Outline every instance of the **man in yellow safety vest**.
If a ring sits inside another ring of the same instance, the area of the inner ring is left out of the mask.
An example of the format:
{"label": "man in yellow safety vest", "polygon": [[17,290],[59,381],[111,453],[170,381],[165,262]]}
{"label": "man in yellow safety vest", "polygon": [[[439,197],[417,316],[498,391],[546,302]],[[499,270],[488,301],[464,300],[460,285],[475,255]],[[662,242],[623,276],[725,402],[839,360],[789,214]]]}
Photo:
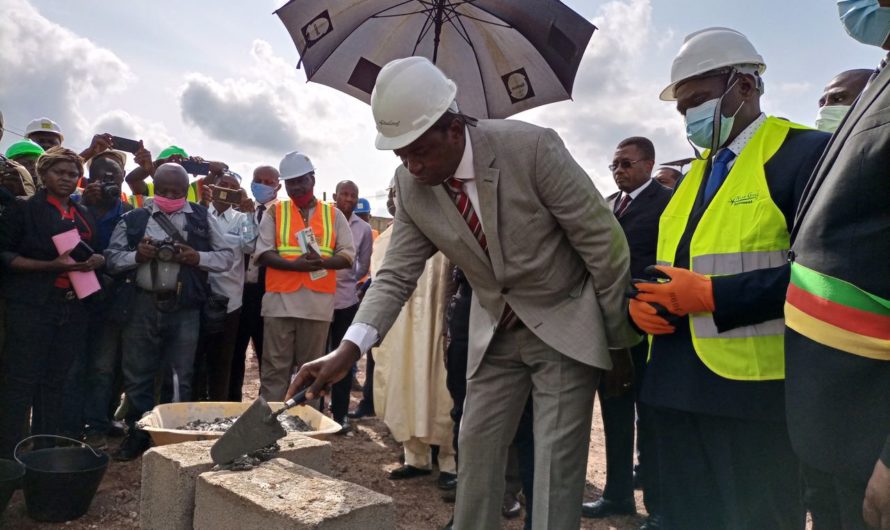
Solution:
{"label": "man in yellow safety vest", "polygon": [[651,337],[650,359],[642,390],[642,401],[655,408],[660,484],[665,522],[669,528],[698,529],[731,528],[803,529],[804,513],[800,503],[798,465],[788,439],[784,405],[783,301],[789,278],[789,231],[801,192],[830,136],[760,112],[765,61],[743,34],[727,28],[709,28],[688,35],[672,66],[671,82],[661,94],[662,100],[673,101],[685,120],[688,139],[703,150],[679,184],[660,219],[656,259],[659,265],[647,270],[655,281],[634,282],[636,294],[630,305],[631,317]]}

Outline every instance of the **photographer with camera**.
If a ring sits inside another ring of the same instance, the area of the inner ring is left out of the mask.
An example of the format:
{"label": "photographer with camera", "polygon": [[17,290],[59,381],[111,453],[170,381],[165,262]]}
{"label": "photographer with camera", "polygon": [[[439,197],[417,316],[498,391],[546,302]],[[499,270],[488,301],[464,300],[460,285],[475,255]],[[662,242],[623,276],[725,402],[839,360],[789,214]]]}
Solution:
{"label": "photographer with camera", "polygon": [[[58,434],[62,426],[62,395],[65,379],[72,362],[85,347],[88,315],[84,302],[77,298],[68,273],[74,271],[93,271],[102,267],[105,261],[101,254],[92,253],[96,231],[92,217],[85,207],[70,201],[70,196],[83,172],[82,162],[77,153],[60,147],[50,149],[38,159],[37,169],[46,187],[25,202],[16,202],[4,224],[9,231],[8,239],[0,253],[0,262],[5,269],[2,275],[3,294],[6,300],[6,333],[0,381],[0,458],[10,458],[16,444],[25,436],[28,419],[32,420],[31,433],[36,434]],[[53,236],[75,230],[81,241],[74,248],[59,254]]]}
{"label": "photographer with camera", "polygon": [[234,258],[217,221],[205,207],[186,200],[189,184],[187,171],[178,164],[168,163],[158,166],[154,176],[155,197],[150,206],[127,212],[114,230],[106,255],[111,274],[127,273],[130,287],[117,293],[118,302],[127,301],[121,310],[129,313],[123,330],[123,358],[124,388],[130,404],[126,419],[130,428],[127,437],[113,456],[116,460],[132,460],[141,455],[151,444],[147,433],[135,427],[135,421],[155,406],[155,378],[160,372],[165,385],[171,383],[173,401],[191,400],[194,358],[199,336],[201,312],[209,295],[208,272],[220,273],[232,269]]}
{"label": "photographer with camera", "polygon": [[201,335],[195,361],[195,373],[193,387],[193,400],[228,401],[233,358],[238,334],[245,278],[244,256],[253,254],[258,233],[253,201],[241,187],[241,177],[236,173],[226,170],[217,180],[217,185],[207,188],[212,197],[209,212],[217,221],[224,234],[225,241],[234,254],[234,266],[226,271],[209,274],[211,297],[206,305],[201,326]]}
{"label": "photographer with camera", "polygon": [[[122,281],[104,273],[100,277],[105,288],[91,305],[87,337],[87,347],[83,355],[74,362],[67,379],[65,393],[65,429],[70,436],[79,438],[83,433],[86,443],[101,450],[106,444],[106,436],[112,428],[113,416],[121,391],[122,324],[116,307],[116,295]],[[113,231],[124,214],[134,208],[122,200],[121,187],[124,177],[125,153],[106,149],[88,161],[88,178],[79,200],[92,215],[96,223],[97,233],[95,249],[101,252],[107,248]]]}

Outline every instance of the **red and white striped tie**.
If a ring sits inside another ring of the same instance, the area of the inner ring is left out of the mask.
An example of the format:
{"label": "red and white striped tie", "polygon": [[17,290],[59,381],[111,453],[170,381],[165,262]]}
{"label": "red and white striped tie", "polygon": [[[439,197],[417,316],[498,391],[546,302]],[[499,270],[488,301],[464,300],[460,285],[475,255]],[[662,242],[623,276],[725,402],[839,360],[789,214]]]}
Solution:
{"label": "red and white striped tie", "polygon": [[[461,217],[465,220],[470,230],[480,245],[483,251],[488,255],[487,240],[482,228],[481,222],[472,204],[468,195],[464,190],[463,182],[452,177],[445,181],[445,187],[455,204]],[[512,309],[509,304],[505,304],[504,310],[498,324],[499,328],[509,330],[515,327],[520,321]]]}

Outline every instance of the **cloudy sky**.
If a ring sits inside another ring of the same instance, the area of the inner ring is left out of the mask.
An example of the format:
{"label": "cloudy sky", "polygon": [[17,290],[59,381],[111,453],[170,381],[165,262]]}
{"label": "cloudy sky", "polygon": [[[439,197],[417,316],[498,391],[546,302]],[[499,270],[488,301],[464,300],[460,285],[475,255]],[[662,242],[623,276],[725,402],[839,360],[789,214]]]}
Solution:
{"label": "cloudy sky", "polygon": [[[285,0],[211,0],[128,2],[89,0],[0,0],[0,105],[8,129],[21,132],[31,119],[47,115],[61,124],[69,146],[82,149],[96,131],[142,139],[155,154],[168,144],[181,145],[191,154],[225,161],[246,177],[257,164],[276,164],[284,153],[296,148],[309,154],[316,165],[319,191],[331,191],[337,181],[350,178],[358,183],[363,195],[372,197],[386,186],[394,167],[394,156],[373,149],[374,130],[368,105],[325,86],[307,82],[303,71],[295,68],[299,58],[290,37],[274,12]],[[617,141],[634,134],[653,138],[660,162],[690,155],[681,118],[669,103],[659,101],[657,95],[668,81],[671,60],[687,33],[709,26],[728,26],[747,34],[766,60],[764,111],[812,125],[822,86],[840,70],[877,66],[883,53],[847,38],[837,18],[836,3],[831,0],[611,0],[566,0],[567,4],[598,26],[576,77],[573,100],[528,111],[516,117],[556,129],[604,195],[616,189],[606,168]],[[0,145],[3,150],[18,138],[7,131]]]}

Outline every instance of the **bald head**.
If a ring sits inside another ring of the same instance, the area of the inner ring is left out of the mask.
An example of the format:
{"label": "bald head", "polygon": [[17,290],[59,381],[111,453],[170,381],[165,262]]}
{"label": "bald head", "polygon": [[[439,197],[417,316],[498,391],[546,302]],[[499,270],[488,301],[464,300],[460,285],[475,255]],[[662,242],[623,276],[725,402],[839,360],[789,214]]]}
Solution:
{"label": "bald head", "polygon": [[347,218],[350,218],[357,203],[359,191],[357,186],[353,181],[345,180],[340,182],[336,185],[333,197],[337,207]]}
{"label": "bald head", "polygon": [[853,69],[841,73],[831,80],[824,88],[823,93],[818,102],[819,107],[841,105],[851,106],[863,90],[874,70],[866,69]]}
{"label": "bald head", "polygon": [[187,195],[189,182],[187,172],[181,165],[174,163],[164,163],[157,168],[153,177],[156,195],[174,199],[185,197]]}
{"label": "bald head", "polygon": [[256,167],[253,173],[253,182],[275,187],[279,185],[280,174],[278,169],[272,166],[266,165]]}

